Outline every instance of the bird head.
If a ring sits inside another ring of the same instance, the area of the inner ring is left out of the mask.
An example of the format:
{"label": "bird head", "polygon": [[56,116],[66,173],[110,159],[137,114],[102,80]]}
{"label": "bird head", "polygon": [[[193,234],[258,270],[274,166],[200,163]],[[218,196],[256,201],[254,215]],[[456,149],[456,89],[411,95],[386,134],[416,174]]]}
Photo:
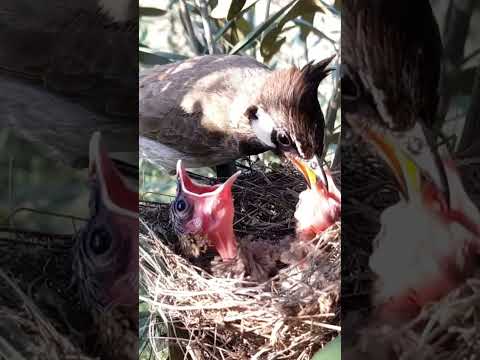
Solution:
{"label": "bird head", "polygon": [[[324,117],[318,99],[318,87],[320,83],[330,72],[327,66],[335,56],[332,56],[315,64],[309,63],[301,69],[294,67],[289,69],[273,71],[267,78],[259,95],[254,104],[248,107],[245,113],[254,132],[259,140],[279,154],[290,157],[294,157],[308,161],[317,162],[323,151],[324,127]],[[323,173],[322,180],[326,181]]]}
{"label": "bird head", "polygon": [[299,170],[303,175],[307,184],[308,188],[300,193],[295,213],[297,238],[302,241],[307,241],[312,239],[336,222],[340,218],[341,204],[341,195],[334,182],[329,171],[325,172],[328,186],[323,182],[319,180],[317,174],[308,162],[292,157],[292,162]]}
{"label": "bird head", "polygon": [[[442,298],[465,281],[473,269],[474,257],[480,248],[480,213],[466,193],[454,162],[445,149],[427,151],[437,153],[439,161],[420,167],[415,163],[418,159],[412,159],[407,151],[402,150],[402,145],[397,137],[372,125],[364,133],[366,137],[377,149],[391,169],[399,186],[402,201],[385,210],[381,217],[382,228],[374,241],[374,250],[370,260],[370,267],[377,276],[375,300],[380,318],[397,321],[408,319],[416,315],[424,305]],[[435,179],[440,172],[445,174],[445,180],[440,187]]]}
{"label": "bird head", "polygon": [[[385,129],[401,149],[405,151],[424,174],[428,174],[442,191],[448,192],[444,170],[437,153],[433,150],[433,136],[426,130],[434,128],[439,102],[438,92],[441,69],[442,48],[441,35],[430,2],[425,0],[419,1],[410,0],[390,2],[357,0],[351,2],[345,9],[342,25],[342,43],[346,44],[342,49],[341,81],[342,95],[342,117],[350,126],[358,128],[374,123],[380,124],[382,128],[375,129],[376,135],[370,131],[369,136],[384,136],[380,129]],[[416,13],[412,15],[411,6],[418,6]],[[393,170],[397,171],[398,164],[392,164]],[[369,129],[364,129],[366,135]],[[396,178],[401,181],[401,175]]]}
{"label": "bird head", "polygon": [[184,235],[201,235],[207,238],[210,246],[216,249],[223,260],[233,259],[237,254],[237,244],[233,229],[233,221],[234,213],[233,198],[231,190],[234,182],[240,174],[240,171],[231,176],[227,181],[222,184],[210,186],[195,183],[188,175],[180,160],[177,162],[177,192],[176,197],[171,206],[171,218],[175,231],[179,236]]}
{"label": "bird head", "polygon": [[89,162],[89,178],[91,187],[90,204],[90,217],[88,223],[82,230],[76,240],[73,251],[73,266],[75,279],[78,283],[81,290],[81,295],[87,304],[97,305],[101,308],[107,308],[113,305],[137,306],[138,301],[138,192],[121,175],[110,158],[101,141],[101,136],[98,131],[92,137],[90,143]]}

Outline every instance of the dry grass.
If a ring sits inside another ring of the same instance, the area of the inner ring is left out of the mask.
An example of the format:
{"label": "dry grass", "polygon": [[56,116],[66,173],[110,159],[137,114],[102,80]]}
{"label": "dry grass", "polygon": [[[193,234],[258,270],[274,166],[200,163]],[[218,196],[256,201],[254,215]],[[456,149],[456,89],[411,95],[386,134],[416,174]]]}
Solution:
{"label": "dry grass", "polygon": [[[168,205],[145,203],[140,205],[140,261],[141,285],[146,293],[142,298],[150,307],[151,314],[150,329],[150,341],[155,352],[159,353],[166,340],[178,343],[194,359],[310,359],[313,352],[321,347],[340,332],[340,312],[339,296],[340,288],[340,225],[336,223],[310,244],[311,250],[305,259],[282,270],[273,278],[262,284],[249,283],[242,279],[215,277],[203,270],[194,266],[176,253],[176,238],[170,228],[168,220]],[[237,180],[234,190],[236,212],[235,227],[238,236],[253,236],[264,239],[277,239],[294,233],[293,215],[298,194],[305,186],[300,175],[289,168],[280,167],[275,169],[249,169]],[[159,336],[161,323],[167,324],[174,329],[169,336]]]}
{"label": "dry grass", "polygon": [[45,317],[38,308],[22,290],[17,286],[15,281],[0,269],[0,295],[2,307],[0,309],[0,358],[19,360],[35,359],[42,360],[50,359],[67,360],[88,360],[92,358],[86,356],[71,343],[69,339],[58,332],[55,328],[50,320]]}
{"label": "dry grass", "polygon": [[442,300],[425,307],[417,317],[401,328],[395,328],[384,326],[372,327],[365,331],[363,338],[358,345],[361,349],[380,358],[387,355],[390,359],[394,353],[394,358],[405,359],[418,359],[422,360],[431,359],[477,359],[480,351],[480,274],[476,274],[476,276],[470,279],[461,287],[453,291]]}
{"label": "dry grass", "polygon": [[28,360],[33,359],[105,359],[125,360],[138,359],[137,345],[138,341],[138,329],[127,321],[123,309],[115,307],[104,312],[99,312],[94,309],[82,305],[76,286],[72,286],[71,273],[68,269],[71,265],[69,253],[72,241],[72,236],[42,234],[8,228],[0,228],[0,242],[1,248],[0,265],[0,359]]}

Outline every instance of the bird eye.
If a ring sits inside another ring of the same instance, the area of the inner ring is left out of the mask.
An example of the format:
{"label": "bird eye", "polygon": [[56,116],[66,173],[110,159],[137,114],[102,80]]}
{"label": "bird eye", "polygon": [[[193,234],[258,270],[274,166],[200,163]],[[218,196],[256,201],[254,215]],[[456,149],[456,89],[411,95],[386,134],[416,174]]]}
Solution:
{"label": "bird eye", "polygon": [[107,231],[103,230],[96,230],[91,234],[89,244],[90,248],[95,255],[101,255],[105,253],[110,249],[112,242],[112,240],[110,235]]}
{"label": "bird eye", "polygon": [[187,206],[185,201],[183,199],[179,199],[178,201],[177,199],[175,206],[177,211],[180,212],[184,211],[185,210]]}
{"label": "bird eye", "polygon": [[281,144],[283,146],[289,146],[291,145],[291,141],[289,136],[284,132],[283,131],[279,131],[277,134],[277,139],[280,145]]}

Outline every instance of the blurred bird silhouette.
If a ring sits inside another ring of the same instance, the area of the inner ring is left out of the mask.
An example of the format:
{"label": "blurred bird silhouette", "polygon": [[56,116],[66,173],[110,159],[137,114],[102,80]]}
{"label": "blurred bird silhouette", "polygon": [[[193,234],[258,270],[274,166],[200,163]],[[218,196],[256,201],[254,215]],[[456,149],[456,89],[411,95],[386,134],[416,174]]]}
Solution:
{"label": "blurred bird silhouette", "polygon": [[109,157],[105,147],[102,143],[100,133],[96,132],[92,137],[90,144],[90,159],[89,174],[91,191],[90,204],[90,216],[88,224],[77,234],[72,252],[74,282],[78,285],[83,304],[88,308],[93,306],[100,310],[110,308],[114,306],[124,306],[129,307],[132,319],[137,319],[138,315],[138,218],[138,190],[131,187],[123,178]]}
{"label": "blurred bird silhouette", "polygon": [[0,5],[2,31],[0,35],[2,46],[0,53],[0,101],[1,107],[0,126],[11,128],[15,133],[36,145],[44,156],[68,165],[79,168],[88,167],[88,142],[94,131],[101,130],[111,152],[138,152],[138,141],[136,137],[138,102],[136,93],[137,85],[137,32],[135,27],[138,11],[135,3],[129,0],[116,2],[88,0],[80,3],[73,1],[53,1],[43,4],[22,0],[16,1],[7,0]]}

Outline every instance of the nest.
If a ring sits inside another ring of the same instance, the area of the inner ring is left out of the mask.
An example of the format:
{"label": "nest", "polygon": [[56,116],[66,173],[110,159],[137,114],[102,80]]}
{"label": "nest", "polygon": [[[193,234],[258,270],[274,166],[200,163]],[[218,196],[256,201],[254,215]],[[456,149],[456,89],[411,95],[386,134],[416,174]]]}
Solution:
{"label": "nest", "polygon": [[363,333],[358,344],[345,358],[354,359],[368,355],[372,358],[399,358],[407,360],[414,359],[426,360],[435,359],[477,359],[480,349],[480,334],[479,330],[480,306],[480,273],[478,273],[462,286],[453,291],[443,299],[423,308],[422,312],[414,319],[400,328],[395,328],[388,326],[373,326],[363,330]]}
{"label": "nest", "polygon": [[17,286],[16,281],[0,269],[0,299],[2,305],[0,309],[0,357],[5,356],[6,359],[67,359],[88,360],[93,359],[83,354],[66,336],[59,333],[50,320],[45,317],[39,309],[23,291]]}
{"label": "nest", "polygon": [[71,264],[69,253],[71,246],[71,236],[43,234],[12,229],[0,229],[4,238],[0,240],[3,249],[0,259],[0,359],[73,359],[84,360],[96,358],[122,360],[137,359],[138,330],[136,326],[131,326],[122,308],[116,307],[100,312],[82,305],[76,287],[71,286],[71,273],[67,270]]}
{"label": "nest", "polygon": [[[178,255],[175,236],[170,227],[168,217],[168,204],[144,203],[140,204],[140,250],[141,298],[150,306],[149,338],[154,351],[158,353],[168,345],[171,353],[180,350],[182,359],[185,352],[195,359],[310,359],[314,352],[338,335],[340,330],[340,227],[337,222],[310,243],[311,250],[306,258],[281,270],[276,276],[263,283],[250,283],[242,279],[215,277]],[[294,235],[294,213],[299,193],[306,188],[302,177],[291,168],[280,166],[276,168],[250,168],[237,179],[233,189],[236,212],[234,227],[238,237],[247,236],[275,239]],[[207,183],[213,180],[203,179]]]}
{"label": "nest", "polygon": [[350,349],[341,355],[346,359],[420,359],[477,359],[480,352],[480,273],[467,280],[465,284],[452,292],[440,301],[424,307],[416,318],[400,327],[395,327],[375,324],[372,319],[372,300],[374,276],[369,266],[369,260],[372,253],[372,242],[381,227],[379,220],[380,215],[384,209],[393,205],[399,200],[398,188],[388,171],[367,145],[361,145],[343,151],[342,155],[348,156],[342,164],[342,174],[348,182],[343,181],[342,196],[342,220],[344,225],[343,240],[344,251],[342,255],[343,267],[342,281],[343,327],[347,333],[343,337],[342,347]]}

